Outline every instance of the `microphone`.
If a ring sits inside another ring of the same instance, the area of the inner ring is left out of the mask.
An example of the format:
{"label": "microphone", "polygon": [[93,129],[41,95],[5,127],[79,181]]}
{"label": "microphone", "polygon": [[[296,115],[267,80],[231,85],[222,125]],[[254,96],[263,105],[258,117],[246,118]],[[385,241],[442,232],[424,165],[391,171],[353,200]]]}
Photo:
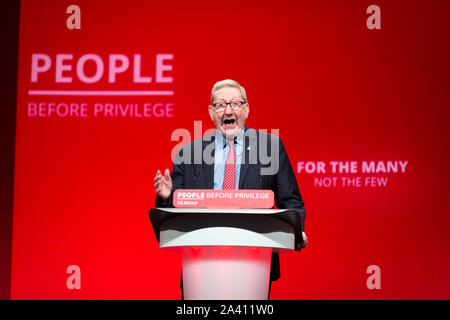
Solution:
{"label": "microphone", "polygon": [[196,180],[200,173],[198,169],[196,169],[194,173],[193,182],[195,183]]}
{"label": "microphone", "polygon": [[262,186],[262,180],[261,171],[259,171],[259,179],[260,189],[262,190],[263,189]]}

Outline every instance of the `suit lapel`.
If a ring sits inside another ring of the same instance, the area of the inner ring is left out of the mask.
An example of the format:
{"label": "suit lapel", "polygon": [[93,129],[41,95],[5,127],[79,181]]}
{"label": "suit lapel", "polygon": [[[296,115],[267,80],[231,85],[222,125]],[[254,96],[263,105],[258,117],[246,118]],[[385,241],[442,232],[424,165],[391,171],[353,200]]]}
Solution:
{"label": "suit lapel", "polygon": [[[250,164],[253,161],[250,161],[250,152],[251,148],[255,148],[257,146],[256,141],[256,135],[254,134],[246,134],[249,129],[246,127],[244,127],[243,148],[243,155],[241,163],[239,182],[239,189],[242,189],[244,185],[247,174],[249,170]],[[253,153],[257,150],[252,150],[252,154]]]}

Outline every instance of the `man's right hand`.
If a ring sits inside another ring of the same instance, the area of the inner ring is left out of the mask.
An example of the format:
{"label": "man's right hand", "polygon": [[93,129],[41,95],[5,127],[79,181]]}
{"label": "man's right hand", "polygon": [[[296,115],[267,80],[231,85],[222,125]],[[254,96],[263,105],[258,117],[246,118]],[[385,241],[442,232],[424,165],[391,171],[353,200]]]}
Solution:
{"label": "man's right hand", "polygon": [[168,169],[166,169],[164,173],[164,176],[162,175],[160,170],[158,170],[154,179],[154,185],[157,196],[161,197],[165,202],[170,196],[173,184],[172,185],[172,180]]}

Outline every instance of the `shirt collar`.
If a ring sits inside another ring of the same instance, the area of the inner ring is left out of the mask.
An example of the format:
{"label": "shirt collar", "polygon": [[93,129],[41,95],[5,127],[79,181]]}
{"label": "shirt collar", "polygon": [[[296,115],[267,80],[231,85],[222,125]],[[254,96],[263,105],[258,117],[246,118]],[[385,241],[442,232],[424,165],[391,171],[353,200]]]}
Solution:
{"label": "shirt collar", "polygon": [[[222,143],[224,149],[225,147],[226,149],[226,141],[225,137],[221,134],[219,130],[216,130],[215,134],[215,138],[216,144]],[[234,143],[240,145],[240,146],[243,144],[244,128],[243,128],[238,135],[234,139]]]}

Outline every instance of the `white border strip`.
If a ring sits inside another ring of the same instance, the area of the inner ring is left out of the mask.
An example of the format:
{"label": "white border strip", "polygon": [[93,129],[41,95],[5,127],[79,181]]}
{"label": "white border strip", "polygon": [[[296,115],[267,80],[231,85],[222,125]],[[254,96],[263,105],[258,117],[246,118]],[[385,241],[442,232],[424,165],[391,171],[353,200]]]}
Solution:
{"label": "white border strip", "polygon": [[139,91],[90,91],[62,90],[29,90],[27,95],[31,95],[46,96],[44,95],[53,96],[174,96],[174,91]]}

